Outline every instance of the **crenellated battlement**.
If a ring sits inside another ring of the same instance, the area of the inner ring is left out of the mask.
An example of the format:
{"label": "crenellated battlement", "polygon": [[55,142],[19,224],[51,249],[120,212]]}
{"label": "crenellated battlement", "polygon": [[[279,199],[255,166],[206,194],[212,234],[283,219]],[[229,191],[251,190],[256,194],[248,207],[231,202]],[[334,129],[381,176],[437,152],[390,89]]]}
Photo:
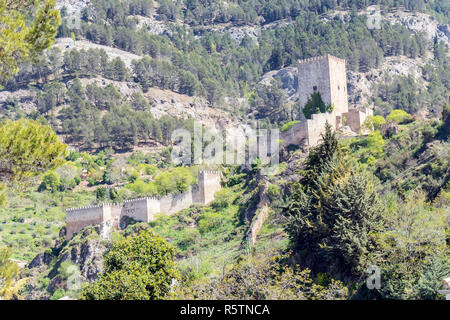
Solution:
{"label": "crenellated battlement", "polygon": [[345,64],[346,60],[327,54],[327,55],[312,57],[298,60],[298,64],[310,63],[313,62],[325,60],[327,59],[336,61]]}
{"label": "crenellated battlement", "polygon": [[121,203],[111,203],[107,202],[99,205],[93,205],[67,209],[66,216],[67,239],[70,239],[74,233],[89,225],[99,224],[114,219],[119,219],[125,215],[139,221],[147,222],[153,220],[156,213],[162,213],[171,214],[187,208],[193,204],[207,204],[214,200],[215,192],[221,189],[221,171],[215,171],[203,170],[198,172],[198,184],[190,187],[187,191],[156,197],[144,197],[126,200]]}
{"label": "crenellated battlement", "polygon": [[199,170],[199,174],[210,174],[217,175],[221,176],[221,172],[219,171],[213,171],[203,170]]}
{"label": "crenellated battlement", "polygon": [[309,63],[317,61],[323,60],[327,58],[327,56],[315,56],[317,57],[312,57],[298,60],[298,62],[299,64],[304,63]]}

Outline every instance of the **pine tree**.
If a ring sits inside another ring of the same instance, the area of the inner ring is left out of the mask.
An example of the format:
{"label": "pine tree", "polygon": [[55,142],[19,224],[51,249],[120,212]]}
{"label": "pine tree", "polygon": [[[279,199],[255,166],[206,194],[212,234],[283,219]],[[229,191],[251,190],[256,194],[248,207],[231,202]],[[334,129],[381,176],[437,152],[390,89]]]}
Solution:
{"label": "pine tree", "polygon": [[329,272],[337,271],[336,276],[349,276],[357,278],[363,274],[368,264],[370,255],[375,249],[375,240],[372,234],[382,229],[383,221],[380,204],[375,189],[375,184],[370,176],[362,172],[357,163],[344,152],[330,126],[327,124],[325,132],[322,137],[322,143],[316,147],[312,149],[305,162],[305,168],[302,172],[303,176],[300,182],[296,184],[287,209],[288,222],[286,226],[286,230],[290,237],[293,247],[310,267]]}

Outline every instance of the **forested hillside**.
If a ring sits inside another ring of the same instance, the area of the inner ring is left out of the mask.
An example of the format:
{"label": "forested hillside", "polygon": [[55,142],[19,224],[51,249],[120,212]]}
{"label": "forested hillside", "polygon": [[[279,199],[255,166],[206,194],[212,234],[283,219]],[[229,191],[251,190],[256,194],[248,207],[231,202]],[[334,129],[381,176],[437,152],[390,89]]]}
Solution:
{"label": "forested hillside", "polygon": [[[0,65],[0,297],[7,299],[59,299],[65,296],[76,299],[443,299],[438,293],[442,279],[449,276],[450,134],[450,3],[444,0],[220,0],[59,0],[21,1],[0,0],[0,48]],[[201,123],[205,133],[215,129],[243,128],[255,119],[261,129],[278,128],[284,133],[302,118],[297,93],[298,81],[297,60],[329,54],[346,60],[349,108],[373,108],[358,137],[327,129],[317,147],[280,148],[280,166],[268,177],[259,161],[246,166],[197,164],[185,167],[171,160],[173,130],[183,128],[194,134],[194,121]],[[196,182],[198,170],[221,170],[223,187],[209,206],[196,205],[169,216],[160,213],[152,223],[124,222],[120,231],[101,225],[87,227],[70,239],[65,238],[65,209],[116,202],[143,197],[159,197],[188,190]],[[367,269],[372,266],[380,267],[383,286],[373,291],[366,287]],[[376,27],[370,22],[379,5]],[[254,233],[256,221],[263,221],[258,232]],[[22,22],[30,27],[18,31]]]}

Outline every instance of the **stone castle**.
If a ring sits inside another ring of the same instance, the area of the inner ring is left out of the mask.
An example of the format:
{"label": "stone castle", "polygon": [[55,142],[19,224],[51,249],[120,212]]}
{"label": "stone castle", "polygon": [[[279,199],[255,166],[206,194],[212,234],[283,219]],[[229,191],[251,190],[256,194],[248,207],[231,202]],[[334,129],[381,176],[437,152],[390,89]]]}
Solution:
{"label": "stone castle", "polygon": [[[367,108],[362,110],[348,108],[346,72],[345,60],[330,55],[298,60],[298,97],[300,105],[300,122],[294,123],[290,129],[280,135],[284,145],[304,145],[313,146],[317,145],[327,122],[336,130],[351,132],[355,134],[359,133],[366,117],[373,114],[372,110]],[[193,204],[207,204],[214,200],[215,192],[221,189],[220,178],[220,173],[212,171],[200,171],[198,177],[198,184],[190,187],[189,191],[158,198],[144,198],[128,200],[121,204],[114,204],[108,203],[96,206],[68,209],[66,213],[67,240],[71,238],[74,234],[86,226],[108,222],[118,225],[123,217],[129,217],[139,221],[149,222],[153,220],[156,213],[172,214],[188,207]],[[306,119],[303,113],[303,108],[314,93],[320,93],[323,102],[334,107],[331,112],[312,114],[311,119]]]}
{"label": "stone castle", "polygon": [[189,207],[193,204],[200,204],[205,205],[213,201],[215,193],[221,189],[221,176],[220,172],[214,171],[199,171],[198,176],[198,184],[192,186],[185,192],[176,194],[172,194],[162,197],[149,197],[127,200],[123,203],[118,204],[112,203],[106,203],[99,205],[68,209],[66,211],[66,240],[72,239],[73,234],[78,232],[86,226],[109,222],[114,226],[118,227],[122,218],[127,217],[132,218],[137,221],[148,222],[154,220],[156,213],[172,214]]}
{"label": "stone castle", "polygon": [[[358,134],[365,120],[369,115],[373,115],[373,111],[368,108],[361,110],[348,108],[346,69],[345,60],[329,55],[300,60],[298,62],[298,88],[297,93],[300,106],[300,122],[296,123],[288,130],[281,135],[284,145],[306,145],[313,146],[317,145],[320,139],[320,135],[324,130],[327,121],[335,130],[344,129],[350,130]],[[306,119],[304,115],[303,110],[308,101],[314,93],[320,93],[323,102],[327,105],[334,106],[331,112],[312,114],[311,119]]]}

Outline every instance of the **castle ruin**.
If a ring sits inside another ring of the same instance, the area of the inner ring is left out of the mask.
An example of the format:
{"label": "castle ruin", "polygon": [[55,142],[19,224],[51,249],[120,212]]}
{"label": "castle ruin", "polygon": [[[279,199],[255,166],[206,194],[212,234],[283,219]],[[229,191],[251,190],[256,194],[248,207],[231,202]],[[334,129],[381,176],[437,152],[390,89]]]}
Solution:
{"label": "castle ruin", "polygon": [[221,176],[220,172],[214,171],[199,171],[198,176],[198,184],[192,186],[185,192],[175,194],[171,194],[163,197],[149,197],[127,200],[120,204],[110,203],[105,203],[100,205],[66,209],[66,240],[71,239],[73,235],[88,226],[112,221],[112,225],[119,226],[120,220],[124,217],[130,217],[137,221],[148,222],[154,220],[156,213],[172,214],[189,207],[193,204],[199,204],[206,205],[214,200],[215,193],[221,189]]}
{"label": "castle ruin", "polygon": [[[298,98],[300,106],[300,122],[296,123],[288,130],[282,134],[282,138],[285,145],[306,145],[313,146],[317,145],[320,139],[320,135],[324,130],[327,121],[336,131],[346,126],[355,133],[359,132],[367,116],[373,115],[373,111],[368,108],[361,110],[348,108],[346,69],[345,60],[333,56],[328,54],[328,55],[299,60],[298,63]],[[325,105],[333,107],[332,111],[328,112],[312,114],[311,119],[307,119],[302,111],[314,93],[319,93]]]}

